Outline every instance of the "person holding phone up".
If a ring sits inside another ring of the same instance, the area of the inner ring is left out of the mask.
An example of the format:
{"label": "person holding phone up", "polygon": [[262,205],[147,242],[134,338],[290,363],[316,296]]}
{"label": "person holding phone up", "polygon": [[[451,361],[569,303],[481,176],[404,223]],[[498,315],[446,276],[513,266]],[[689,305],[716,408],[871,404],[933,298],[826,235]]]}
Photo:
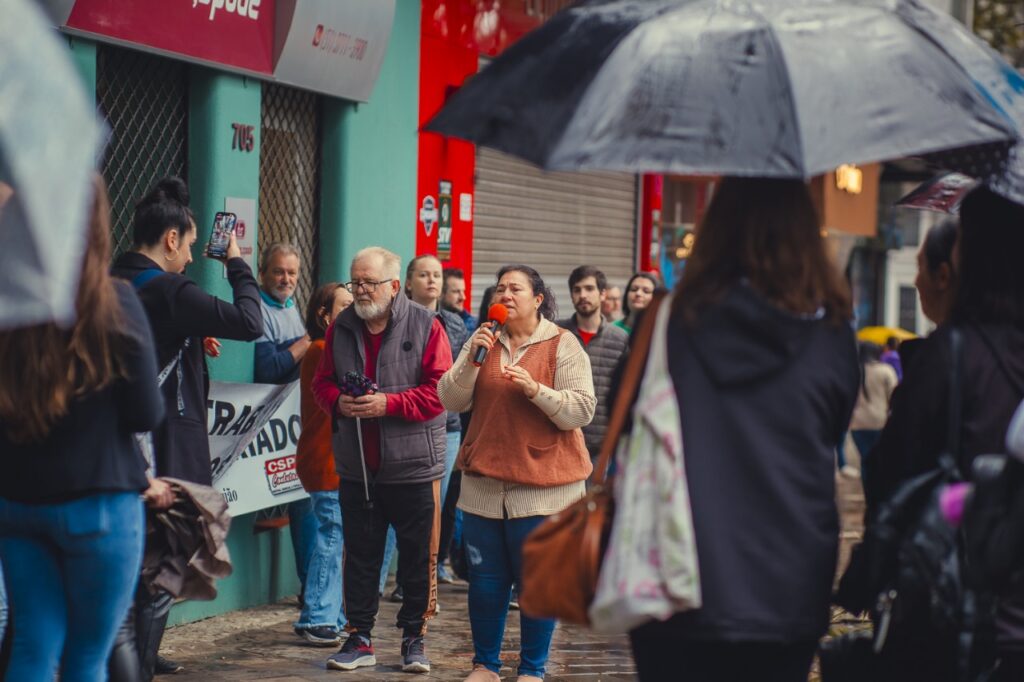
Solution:
{"label": "person holding phone up", "polygon": [[[132,250],[116,259],[112,274],[132,283],[142,302],[155,338],[160,375],[166,375],[161,385],[167,413],[165,421],[153,431],[154,456],[154,476],[175,478],[211,486],[212,481],[207,422],[207,396],[209,383],[203,350],[214,356],[218,351],[216,337],[253,342],[264,332],[258,286],[232,232],[223,262],[233,291],[233,302],[224,301],[205,292],[183,272],[193,260],[192,249],[198,237],[195,220],[188,205],[189,195],[184,181],[176,177],[163,178],[135,207]],[[151,678],[156,665],[157,651],[172,600],[167,594],[152,598],[142,586],[136,604],[138,621],[150,621],[136,631],[144,681]]]}

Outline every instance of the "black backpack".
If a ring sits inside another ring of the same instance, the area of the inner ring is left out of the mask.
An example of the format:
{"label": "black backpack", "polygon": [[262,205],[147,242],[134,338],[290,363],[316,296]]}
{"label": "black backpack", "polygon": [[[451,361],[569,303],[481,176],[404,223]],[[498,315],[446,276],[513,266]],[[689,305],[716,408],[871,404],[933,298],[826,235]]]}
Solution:
{"label": "black backpack", "polygon": [[873,635],[854,633],[824,643],[820,654],[823,681],[879,679],[885,649],[925,641],[940,650],[955,653],[958,682],[978,682],[987,678],[994,661],[994,597],[984,581],[976,578],[968,560],[965,529],[954,529],[942,515],[938,498],[947,485],[964,480],[955,462],[960,449],[963,334],[954,328],[950,337],[952,347],[946,445],[936,468],[903,482],[880,506],[866,527],[863,542],[855,548],[833,601],[853,614],[869,613],[875,626]]}

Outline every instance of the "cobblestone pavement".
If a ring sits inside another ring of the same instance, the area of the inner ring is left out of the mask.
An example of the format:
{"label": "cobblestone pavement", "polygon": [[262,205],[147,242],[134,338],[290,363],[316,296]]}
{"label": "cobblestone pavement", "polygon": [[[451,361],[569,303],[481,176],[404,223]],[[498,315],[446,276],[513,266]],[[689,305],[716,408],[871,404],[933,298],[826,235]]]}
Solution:
{"label": "cobblestone pavement", "polygon": [[[347,672],[325,670],[325,659],[337,649],[309,646],[292,632],[291,625],[297,615],[296,601],[292,597],[276,604],[236,612],[168,629],[160,653],[183,664],[187,670],[175,676],[158,678],[167,682],[200,682],[256,680],[279,682],[297,682],[301,680],[373,681],[400,680],[463,680],[472,666],[472,649],[467,608],[467,584],[439,585],[440,614],[431,622],[426,641],[433,668],[430,674],[416,675],[400,672],[400,631],[393,626],[398,606],[383,599],[374,635],[374,646],[378,662],[376,668]],[[560,625],[555,634],[546,681],[635,680],[635,675],[627,638],[598,636],[581,628]],[[504,664],[501,678],[514,680],[518,655],[519,616],[517,611],[511,611],[502,656]]]}
{"label": "cobblestone pavement", "polygon": [[[375,680],[462,680],[471,667],[472,650],[466,600],[468,586],[461,584],[439,586],[440,613],[430,626],[426,649],[432,661],[432,673],[416,676],[400,672],[400,632],[393,626],[398,606],[383,599],[373,642],[379,663],[376,668],[352,672],[326,671],[324,661],[335,649],[308,646],[292,632],[291,623],[298,614],[294,597],[275,604],[236,612],[172,628],[165,635],[162,653],[184,664],[187,670],[177,676],[160,678],[166,682],[208,682],[254,680],[285,682],[326,679],[360,682]],[[582,628],[560,625],[555,635],[547,677],[548,682],[600,680],[613,681],[636,679],[627,638],[598,636]],[[840,571],[845,564],[851,546],[862,534],[863,495],[858,477],[838,476],[837,499],[843,523],[840,551]],[[519,613],[511,611],[503,651],[502,679],[514,680],[518,651]],[[863,625],[840,611],[835,612],[833,632]],[[854,447],[847,447],[854,464],[858,463]]]}

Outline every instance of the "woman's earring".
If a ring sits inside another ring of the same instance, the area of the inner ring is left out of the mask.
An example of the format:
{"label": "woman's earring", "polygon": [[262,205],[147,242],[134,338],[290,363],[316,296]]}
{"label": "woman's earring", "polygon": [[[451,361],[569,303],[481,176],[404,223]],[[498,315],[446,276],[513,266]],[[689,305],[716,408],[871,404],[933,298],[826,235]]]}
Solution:
{"label": "woman's earring", "polygon": [[175,247],[173,257],[168,257],[166,253],[164,255],[165,260],[169,262],[176,261],[180,254],[180,249],[176,248]]}

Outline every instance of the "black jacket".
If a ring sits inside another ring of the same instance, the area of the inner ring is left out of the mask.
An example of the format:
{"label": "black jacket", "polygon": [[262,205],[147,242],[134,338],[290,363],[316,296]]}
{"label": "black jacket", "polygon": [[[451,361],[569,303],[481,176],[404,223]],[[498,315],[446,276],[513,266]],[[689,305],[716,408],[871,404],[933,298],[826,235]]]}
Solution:
{"label": "black jacket", "polygon": [[818,639],[827,629],[840,526],[834,497],[835,449],[848,425],[858,389],[859,375],[853,330],[849,325],[795,316],[774,307],[745,285],[737,285],[719,302],[704,310],[692,327],[675,318],[669,326],[669,364],[680,407],[685,460],[693,513],[703,601],[703,607],[639,629],[664,628],[686,639],[795,643]]}
{"label": "black jacket", "polygon": [[0,444],[5,470],[0,479],[0,497],[26,503],[55,503],[102,492],[136,492],[146,489],[145,463],[134,442],[132,432],[150,430],[159,424],[164,414],[163,400],[156,388],[156,362],[152,338],[143,308],[129,285],[117,280],[117,291],[123,314],[125,342],[123,358],[126,376],[103,389],[72,401],[66,416],[57,423],[43,442],[24,444],[10,442],[0,421]]}
{"label": "black jacket", "polygon": [[[190,346],[182,355],[180,393],[182,409],[178,407],[179,387],[177,370],[171,372],[162,389],[167,409],[167,420],[153,432],[156,455],[156,474],[211,485],[206,401],[209,385],[202,345],[203,336],[253,342],[262,334],[263,328],[258,286],[246,262],[239,257],[227,262],[228,278],[234,292],[234,305],[208,294],[186,276],[174,273],[163,273],[142,286],[138,293],[147,313],[156,343],[159,369],[166,367],[190,338]],[[141,272],[158,266],[143,254],[130,252],[118,257],[112,274],[131,281]]]}
{"label": "black jacket", "polygon": [[[890,418],[871,457],[872,464],[865,487],[869,515],[903,480],[936,467],[938,456],[945,447],[951,359],[949,327],[941,327],[929,337],[916,344],[909,365],[904,366],[904,380],[893,394]],[[979,455],[1004,453],[1007,429],[1014,412],[1024,397],[1013,384],[1024,385],[1024,330],[1006,326],[967,326],[961,327],[963,338],[962,428],[959,466],[963,475],[969,475],[974,458]],[[1000,646],[1024,651],[1024,586],[1017,586],[1007,594],[998,619]],[[1002,367],[995,354],[1002,358]]]}

